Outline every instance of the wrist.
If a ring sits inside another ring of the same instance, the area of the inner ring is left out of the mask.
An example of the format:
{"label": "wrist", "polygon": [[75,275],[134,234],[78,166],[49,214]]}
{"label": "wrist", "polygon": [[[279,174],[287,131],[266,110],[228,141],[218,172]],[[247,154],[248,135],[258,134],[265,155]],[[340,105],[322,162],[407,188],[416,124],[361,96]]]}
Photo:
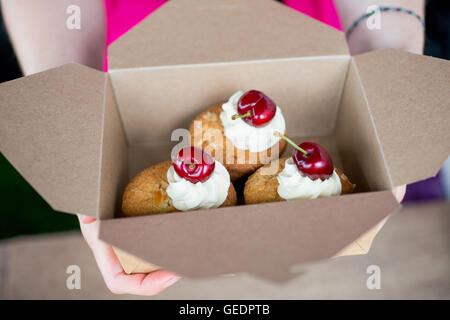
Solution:
{"label": "wrist", "polygon": [[394,12],[381,13],[380,22],[380,28],[369,28],[366,21],[361,22],[359,26],[355,28],[348,38],[349,47],[352,55],[363,53],[369,51],[385,48],[393,48],[400,49],[411,52],[421,54],[423,53],[424,39],[424,32],[423,25],[415,17],[405,14],[398,14]]}

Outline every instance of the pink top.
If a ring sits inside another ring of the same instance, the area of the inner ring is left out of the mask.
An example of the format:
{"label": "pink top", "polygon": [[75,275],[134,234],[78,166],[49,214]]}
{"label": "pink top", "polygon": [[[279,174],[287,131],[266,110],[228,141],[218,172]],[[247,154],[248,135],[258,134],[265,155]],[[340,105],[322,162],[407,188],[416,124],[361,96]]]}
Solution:
{"label": "pink top", "polygon": [[[107,45],[109,45],[143,19],[164,4],[167,0],[104,0],[106,9],[107,21]],[[338,29],[342,30],[341,26],[333,0],[282,0],[286,5],[294,9],[325,23]]]}
{"label": "pink top", "polygon": [[286,5],[294,9],[307,15],[331,26],[339,30],[342,30],[342,28],[338,14],[335,6],[333,0],[282,0]]}

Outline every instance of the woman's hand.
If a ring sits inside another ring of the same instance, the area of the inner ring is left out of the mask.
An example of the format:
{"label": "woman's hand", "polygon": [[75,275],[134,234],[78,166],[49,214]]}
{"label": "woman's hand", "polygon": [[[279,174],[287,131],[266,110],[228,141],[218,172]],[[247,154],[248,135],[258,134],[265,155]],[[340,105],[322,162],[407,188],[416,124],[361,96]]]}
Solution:
{"label": "woman's hand", "polygon": [[179,276],[168,271],[160,270],[147,274],[135,274],[129,275],[125,273],[120,263],[111,246],[98,239],[99,223],[96,219],[85,216],[77,215],[80,223],[80,228],[85,239],[92,251],[98,266],[106,284],[110,291],[116,294],[130,294],[150,296],[155,295],[159,293],[179,280]]}

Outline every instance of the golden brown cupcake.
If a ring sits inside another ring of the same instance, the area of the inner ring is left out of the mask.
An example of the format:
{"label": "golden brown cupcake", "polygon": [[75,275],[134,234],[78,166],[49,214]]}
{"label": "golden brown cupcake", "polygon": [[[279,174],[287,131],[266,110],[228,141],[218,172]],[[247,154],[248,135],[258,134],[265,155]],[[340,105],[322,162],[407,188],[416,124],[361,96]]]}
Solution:
{"label": "golden brown cupcake", "polygon": [[[181,176],[177,172],[172,161],[165,161],[152,166],[141,172],[136,176],[132,180],[127,186],[123,196],[122,211],[125,216],[136,216],[152,214],[201,209],[230,206],[236,205],[237,201],[236,192],[233,185],[230,181],[229,175],[225,168],[221,164],[216,161],[213,169],[206,180],[194,183]],[[193,164],[187,163],[186,168]]]}
{"label": "golden brown cupcake", "polygon": [[[276,159],[284,152],[287,142],[273,135],[274,130],[285,133],[285,122],[280,108],[275,105],[269,98],[264,95],[263,98],[272,103],[273,114],[271,120],[264,119],[260,121],[265,123],[255,125],[251,120],[241,114],[239,119],[239,113],[237,107],[241,99],[246,97],[248,93],[256,92],[263,95],[258,91],[253,90],[244,94],[242,91],[237,92],[225,103],[212,106],[197,116],[190,126],[191,144],[208,151],[210,153],[227,168],[233,181],[252,173],[258,168],[272,160]],[[237,115],[238,117],[233,120],[233,115]],[[257,102],[262,105],[264,101],[262,102]]]}
{"label": "golden brown cupcake", "polygon": [[[260,168],[253,174],[249,178],[245,183],[244,194],[245,204],[251,204],[267,202],[287,201],[279,195],[278,189],[280,185],[278,175],[285,169],[286,161],[289,160],[289,164],[292,165],[292,157],[286,157],[275,161]],[[335,167],[334,170],[341,186],[340,189],[340,194],[348,194],[353,192],[355,185],[351,183],[345,174]],[[304,190],[302,198],[313,198],[314,191],[308,190]],[[318,195],[321,196],[329,196],[327,195]],[[321,181],[317,181],[319,184]]]}

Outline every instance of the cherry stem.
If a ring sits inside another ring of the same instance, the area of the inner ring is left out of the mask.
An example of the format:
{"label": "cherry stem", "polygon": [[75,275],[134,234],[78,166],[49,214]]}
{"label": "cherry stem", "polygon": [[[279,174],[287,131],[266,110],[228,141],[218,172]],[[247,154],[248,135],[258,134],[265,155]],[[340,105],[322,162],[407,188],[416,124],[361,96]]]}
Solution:
{"label": "cherry stem", "polygon": [[240,115],[234,115],[232,116],[232,120],[237,120],[235,119],[243,118],[249,116],[253,115],[252,114],[251,111],[248,111],[247,113]]}
{"label": "cherry stem", "polygon": [[301,152],[306,156],[309,156],[309,153],[303,149],[298,146],[297,144],[287,137],[283,135],[277,131],[276,132],[275,130],[274,135],[281,138],[285,140],[295,148]]}
{"label": "cherry stem", "polygon": [[188,164],[189,168],[190,169],[192,170],[195,169],[195,164],[191,163]]}

